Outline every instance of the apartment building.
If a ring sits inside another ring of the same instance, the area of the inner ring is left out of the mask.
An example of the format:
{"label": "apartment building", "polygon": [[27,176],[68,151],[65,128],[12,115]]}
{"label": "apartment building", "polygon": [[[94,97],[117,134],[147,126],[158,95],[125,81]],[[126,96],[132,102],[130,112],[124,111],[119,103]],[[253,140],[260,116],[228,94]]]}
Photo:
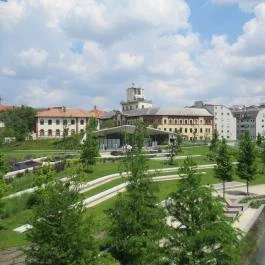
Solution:
{"label": "apartment building", "polygon": [[240,138],[245,132],[249,132],[250,136],[251,135],[252,139],[257,139],[257,137],[259,133],[263,136],[265,136],[265,105],[255,106],[250,106],[248,107],[244,105],[237,105],[232,107],[232,112],[235,117],[236,117],[237,125],[237,137]]}
{"label": "apartment building", "polygon": [[62,135],[68,136],[76,133],[80,133],[84,132],[89,121],[90,116],[88,112],[82,109],[71,109],[64,107],[56,107],[54,108],[49,108],[45,110],[38,111],[36,115],[36,127],[35,134],[36,138],[51,138],[57,137],[59,138],[64,136]]}
{"label": "apartment building", "polygon": [[237,138],[237,129],[236,131],[237,126],[236,119],[233,115],[232,110],[227,107],[223,105],[213,104],[206,104],[205,105],[203,101],[196,101],[192,107],[196,107],[203,108],[207,109],[214,117],[214,129],[217,130],[219,138],[221,139],[223,138],[227,140],[228,141],[235,141]]}

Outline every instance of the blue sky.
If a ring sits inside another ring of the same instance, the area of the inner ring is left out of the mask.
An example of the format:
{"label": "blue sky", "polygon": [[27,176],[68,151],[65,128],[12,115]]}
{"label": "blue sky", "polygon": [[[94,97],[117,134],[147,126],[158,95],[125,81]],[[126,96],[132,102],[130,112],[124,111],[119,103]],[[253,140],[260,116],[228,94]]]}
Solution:
{"label": "blue sky", "polygon": [[152,99],[156,106],[180,107],[190,105],[196,100],[203,100],[209,103],[224,104],[230,106],[234,104],[259,104],[265,102],[265,2],[260,0],[128,0],[121,1],[108,0],[10,0],[0,2],[0,96],[4,99],[3,104],[16,105],[24,104],[39,107],[64,106],[90,109],[95,105],[105,110],[118,109],[120,101],[126,98],[126,89],[133,82],[138,86],[144,87],[147,99]]}

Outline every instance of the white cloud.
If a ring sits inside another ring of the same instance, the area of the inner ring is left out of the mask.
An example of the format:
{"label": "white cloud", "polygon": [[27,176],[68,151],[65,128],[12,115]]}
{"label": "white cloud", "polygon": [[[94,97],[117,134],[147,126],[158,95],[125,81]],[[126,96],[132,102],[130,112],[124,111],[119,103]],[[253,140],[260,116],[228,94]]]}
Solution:
{"label": "white cloud", "polygon": [[38,50],[34,48],[30,48],[30,49],[19,52],[18,57],[23,65],[28,66],[36,67],[41,65],[47,60],[48,54],[46,50]]}
{"label": "white cloud", "polygon": [[264,1],[262,0],[210,0],[212,3],[222,5],[237,5],[243,10],[247,12],[252,12],[255,6]]}
{"label": "white cloud", "polygon": [[0,72],[1,72],[1,74],[8,77],[12,77],[16,76],[16,72],[12,69],[7,67],[3,67]]}
{"label": "white cloud", "polygon": [[144,62],[144,58],[142,55],[132,54],[124,53],[120,53],[118,56],[118,63],[117,68],[124,69],[132,70],[135,69],[139,68],[143,63]]}
{"label": "white cloud", "polygon": [[9,29],[12,28],[13,25],[18,23],[24,15],[25,11],[24,4],[14,0],[15,1],[1,2],[0,3],[0,31],[2,27],[3,28]]}

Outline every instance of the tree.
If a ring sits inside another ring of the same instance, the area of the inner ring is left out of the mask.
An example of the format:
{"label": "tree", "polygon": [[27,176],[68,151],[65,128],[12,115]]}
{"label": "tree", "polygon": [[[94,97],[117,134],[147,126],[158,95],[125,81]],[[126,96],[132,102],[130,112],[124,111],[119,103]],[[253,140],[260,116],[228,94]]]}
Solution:
{"label": "tree", "polygon": [[119,195],[113,208],[108,211],[111,221],[110,236],[112,251],[122,264],[138,265],[145,264],[162,264],[161,257],[161,249],[159,246],[159,240],[163,237],[166,227],[164,221],[164,210],[157,205],[158,200],[154,193],[156,188],[150,177],[147,173],[147,168],[146,159],[142,152],[142,148],[146,130],[143,123],[137,122],[136,129],[133,140],[133,147],[131,151],[127,152],[127,157],[123,164],[129,174],[128,181],[127,191],[124,195]]}
{"label": "tree", "polygon": [[260,147],[262,143],[263,139],[260,133],[258,133],[257,138],[256,144]]}
{"label": "tree", "polygon": [[241,139],[239,143],[238,161],[237,170],[238,176],[242,179],[246,181],[247,189],[247,195],[249,195],[249,182],[254,179],[256,174],[256,169],[255,160],[256,158],[254,142],[253,144],[252,141],[250,134],[246,132]]}
{"label": "tree", "polygon": [[97,129],[98,124],[98,120],[94,117],[90,117],[88,127],[89,130],[93,130],[92,131]]}
{"label": "tree", "polygon": [[218,147],[218,146],[220,142],[218,138],[218,133],[216,129],[215,128],[213,135],[209,148],[210,154],[210,159],[213,160],[215,159]]}
{"label": "tree", "polygon": [[[35,115],[36,113],[34,109],[30,107],[24,106],[22,105],[21,107],[17,107],[13,109],[9,110],[1,111],[0,114],[0,120],[2,120],[7,128],[11,129],[15,136],[17,141],[24,141],[27,136],[34,130],[35,124]],[[11,136],[13,135],[9,135],[7,136]]]}
{"label": "tree", "polygon": [[94,136],[93,138],[92,132],[91,130],[87,130],[86,135],[86,139],[82,147],[81,156],[80,158],[82,163],[85,167],[87,171],[91,171],[91,166],[96,164],[96,157],[99,156],[99,146],[97,141]]}
{"label": "tree", "polygon": [[58,182],[54,184],[49,184],[41,190],[40,204],[34,207],[33,227],[28,234],[28,238],[31,243],[30,248],[26,252],[26,264],[32,265],[47,264],[76,265],[97,264],[98,250],[91,232],[92,224],[91,218],[84,221],[83,216],[84,209],[82,204],[78,202],[79,198],[78,193],[76,188],[70,187],[69,183],[65,184]]}
{"label": "tree", "polygon": [[199,265],[204,264],[227,265],[237,265],[239,260],[238,248],[239,244],[239,231],[234,228],[224,215],[223,206],[219,198],[212,196],[213,191],[211,188],[201,185],[199,176],[195,172],[193,168],[194,164],[192,159],[188,158],[184,163],[184,167],[181,171],[187,175],[181,180],[176,192],[171,195],[170,200],[167,201],[167,207],[169,215],[179,222],[172,229],[172,233],[167,242],[167,248],[170,253],[172,264]]}
{"label": "tree", "polygon": [[265,174],[265,142],[263,142],[261,148],[261,160],[263,164],[263,171]]}
{"label": "tree", "polygon": [[231,181],[233,177],[232,175],[233,171],[233,167],[231,162],[229,153],[227,145],[225,139],[222,139],[222,140],[217,151],[216,162],[217,166],[215,168],[215,174],[216,178],[220,179],[223,183],[223,198],[225,198],[225,182],[227,181]]}

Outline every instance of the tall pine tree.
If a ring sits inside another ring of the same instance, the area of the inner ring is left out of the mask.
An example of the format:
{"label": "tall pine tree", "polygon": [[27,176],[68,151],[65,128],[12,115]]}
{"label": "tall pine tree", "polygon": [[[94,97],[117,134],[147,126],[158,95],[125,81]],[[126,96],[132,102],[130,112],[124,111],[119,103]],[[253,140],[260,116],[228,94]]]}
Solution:
{"label": "tall pine tree", "polygon": [[252,141],[250,134],[246,132],[241,139],[239,144],[238,161],[237,170],[238,176],[242,179],[246,181],[247,189],[247,195],[249,195],[249,182],[255,178],[256,172],[256,167],[255,162],[256,156],[255,149],[255,145]]}
{"label": "tall pine tree", "polygon": [[166,228],[164,218],[164,210],[157,204],[158,200],[155,194],[155,184],[151,181],[151,176],[147,174],[147,166],[146,159],[142,153],[142,149],[146,131],[143,123],[137,123],[136,130],[133,139],[133,147],[131,151],[128,151],[126,160],[124,166],[129,174],[128,181],[127,191],[124,195],[119,195],[114,206],[109,212],[111,219],[111,226],[110,233],[112,250],[117,258],[124,264],[136,265],[155,264],[162,264],[161,251],[159,243],[163,236]]}
{"label": "tall pine tree", "polygon": [[227,181],[231,181],[233,177],[232,175],[233,171],[233,167],[231,162],[229,153],[227,145],[225,139],[222,139],[222,140],[217,151],[216,159],[216,163],[217,165],[215,168],[215,176],[222,181],[223,185],[223,198],[225,198],[225,182]]}
{"label": "tall pine tree", "polygon": [[167,203],[167,208],[169,213],[174,219],[178,221],[172,229],[172,233],[167,242],[167,247],[171,257],[172,264],[199,265],[205,264],[226,265],[238,265],[239,257],[238,253],[239,239],[239,234],[238,230],[234,229],[231,224],[224,215],[223,206],[220,199],[212,196],[212,190],[205,186],[201,185],[199,176],[195,172],[193,168],[194,164],[189,157],[185,162],[182,172],[187,175],[180,182],[177,191],[173,193]]}

